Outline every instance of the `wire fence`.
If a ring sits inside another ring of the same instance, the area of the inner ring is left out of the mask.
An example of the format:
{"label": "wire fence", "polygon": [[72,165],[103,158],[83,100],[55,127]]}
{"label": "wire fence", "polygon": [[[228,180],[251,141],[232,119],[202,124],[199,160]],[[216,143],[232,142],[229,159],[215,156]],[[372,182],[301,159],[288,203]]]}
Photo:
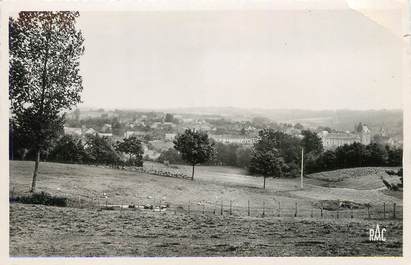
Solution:
{"label": "wire fence", "polygon": [[[211,202],[203,200],[199,201],[189,201],[185,203],[170,203],[163,199],[142,197],[132,199],[112,198],[96,193],[90,193],[86,195],[77,195],[77,197],[63,193],[57,195],[68,198],[66,207],[94,209],[101,211],[108,210],[120,211],[135,210],[145,210],[157,212],[170,212],[175,214],[180,213],[195,215],[199,215],[243,217],[249,217],[270,218],[268,217],[289,218],[296,217],[322,219],[403,219],[403,206],[396,203],[389,202],[370,204],[354,204],[350,205],[340,203],[331,207],[320,201],[316,203],[312,203],[301,200],[279,201],[259,201],[257,202],[250,200],[240,202],[232,200],[218,200]],[[16,193],[14,187],[10,192],[11,202]]]}
{"label": "wire fence", "polygon": [[197,202],[190,201],[186,203],[178,203],[174,204],[160,200],[147,203],[140,201],[128,204],[120,202],[114,203],[107,198],[89,200],[85,198],[79,197],[78,202],[71,202],[71,207],[86,208],[95,208],[99,210],[116,210],[120,211],[129,210],[147,210],[157,212],[170,212],[175,214],[182,213],[192,215],[207,215],[222,216],[245,217],[257,217],[261,218],[278,217],[290,218],[295,217],[323,219],[403,219],[403,206],[391,202],[376,204],[365,204],[361,206],[346,208],[348,207],[338,207],[331,209],[297,201],[284,203],[279,202],[274,206],[273,204],[259,203],[255,203],[249,201],[244,205],[231,200],[220,200],[213,203],[201,201]]}

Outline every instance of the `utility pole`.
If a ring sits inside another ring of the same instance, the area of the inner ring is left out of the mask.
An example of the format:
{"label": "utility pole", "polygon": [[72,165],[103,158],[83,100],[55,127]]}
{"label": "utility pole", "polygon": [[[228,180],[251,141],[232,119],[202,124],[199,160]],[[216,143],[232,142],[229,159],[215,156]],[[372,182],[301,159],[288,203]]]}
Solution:
{"label": "utility pole", "polygon": [[304,149],[302,146],[301,159],[301,171],[300,184],[300,188],[303,189],[303,176],[304,164],[303,160],[304,162]]}

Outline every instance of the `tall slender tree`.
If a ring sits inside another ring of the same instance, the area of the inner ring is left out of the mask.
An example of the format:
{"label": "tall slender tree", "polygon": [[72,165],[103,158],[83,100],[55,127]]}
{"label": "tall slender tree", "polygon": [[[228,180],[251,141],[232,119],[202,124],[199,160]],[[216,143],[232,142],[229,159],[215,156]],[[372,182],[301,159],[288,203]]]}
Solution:
{"label": "tall slender tree", "polygon": [[82,90],[82,79],[79,73],[79,60],[84,51],[84,39],[81,31],[76,28],[76,20],[79,16],[79,12],[33,12],[20,12],[17,17],[9,19],[9,97],[11,104],[11,118],[16,126],[31,142],[29,148],[35,151],[36,157],[31,188],[31,192],[35,191],[41,151],[47,149],[50,141],[56,137],[64,122],[64,112],[70,109],[81,101],[80,94]]}

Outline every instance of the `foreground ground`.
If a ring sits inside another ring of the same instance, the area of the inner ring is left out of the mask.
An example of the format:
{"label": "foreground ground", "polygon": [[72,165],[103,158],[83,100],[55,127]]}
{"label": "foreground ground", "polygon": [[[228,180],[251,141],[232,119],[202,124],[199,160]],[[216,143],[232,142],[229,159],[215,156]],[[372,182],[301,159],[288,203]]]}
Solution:
{"label": "foreground ground", "polygon": [[[10,256],[17,256],[402,256],[402,221],[349,220],[326,220],[283,218],[223,217],[211,215],[189,214],[182,212],[155,212],[146,210],[124,211],[99,211],[88,209],[63,208],[34,205],[10,204]],[[375,228],[377,223],[387,229],[385,242],[369,242],[369,228]]]}
{"label": "foreground ground", "polygon": [[[402,192],[387,192],[380,178],[396,180],[385,173],[385,168],[362,168],[342,170],[313,174],[306,177],[304,189],[299,189],[299,179],[269,179],[265,191],[261,186],[263,179],[247,175],[244,170],[226,167],[197,167],[195,181],[159,176],[138,172],[83,165],[76,165],[53,163],[41,163],[36,190],[70,198],[70,207],[64,208],[26,205],[11,203],[10,208],[10,256],[17,256],[382,256],[402,256]],[[12,196],[21,195],[28,192],[34,163],[29,161],[10,161],[10,190]],[[132,204],[171,205],[165,212],[156,212],[148,210],[102,211],[86,207],[107,204]],[[324,218],[320,217],[320,203],[347,201],[356,203],[360,207],[353,212],[354,218],[350,219],[351,211],[324,210]],[[369,242],[369,230],[378,224],[387,228],[387,242]],[[394,203],[397,207],[396,220],[390,220]],[[382,202],[387,204],[387,219],[383,219]],[[164,168],[161,164],[145,163],[145,167]],[[233,216],[229,216],[229,202],[233,204]],[[192,170],[185,166],[177,166],[178,171]],[[247,205],[249,201],[251,216],[247,217]],[[220,216],[221,202],[224,206],[224,216]],[[365,207],[367,203],[371,204],[369,216]],[[294,218],[295,208],[298,203],[298,217]],[[267,218],[259,218],[263,210]],[[277,215],[281,204],[281,219]],[[91,201],[95,205],[86,205]]]}

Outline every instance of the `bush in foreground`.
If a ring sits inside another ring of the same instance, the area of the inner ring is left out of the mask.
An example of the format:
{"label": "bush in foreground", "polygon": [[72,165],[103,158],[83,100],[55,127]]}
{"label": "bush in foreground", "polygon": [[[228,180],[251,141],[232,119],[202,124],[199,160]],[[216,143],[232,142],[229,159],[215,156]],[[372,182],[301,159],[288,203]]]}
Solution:
{"label": "bush in foreground", "polygon": [[53,206],[66,207],[68,202],[67,198],[58,196],[53,196],[45,192],[41,192],[39,193],[34,193],[29,195],[19,196],[12,198],[12,201],[20,203],[29,204],[40,204],[44,205]]}

